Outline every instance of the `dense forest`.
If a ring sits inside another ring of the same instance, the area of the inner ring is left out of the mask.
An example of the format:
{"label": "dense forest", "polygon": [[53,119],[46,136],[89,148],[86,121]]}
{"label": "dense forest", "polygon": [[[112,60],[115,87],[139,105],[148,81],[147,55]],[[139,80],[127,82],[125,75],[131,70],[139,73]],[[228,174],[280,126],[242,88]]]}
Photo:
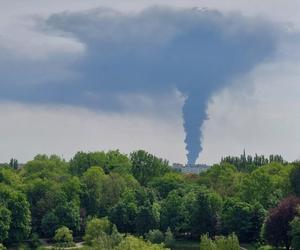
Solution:
{"label": "dense forest", "polygon": [[67,247],[86,249],[144,250],[175,249],[178,242],[198,241],[198,249],[208,250],[239,249],[239,244],[247,244],[258,249],[300,249],[300,162],[285,162],[281,156],[273,155],[269,157],[255,156],[226,157],[206,171],[199,174],[184,174],[174,171],[166,160],[161,159],[142,150],[126,155],[118,151],[100,152],[77,152],[69,162],[57,156],[38,155],[26,164],[19,164],[16,158],[0,166],[0,249],[60,249]]}

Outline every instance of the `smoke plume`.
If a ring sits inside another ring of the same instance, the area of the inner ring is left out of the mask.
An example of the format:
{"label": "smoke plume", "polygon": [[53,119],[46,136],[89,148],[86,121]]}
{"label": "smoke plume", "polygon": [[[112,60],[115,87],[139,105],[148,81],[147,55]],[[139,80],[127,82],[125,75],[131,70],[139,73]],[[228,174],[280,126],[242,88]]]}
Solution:
{"label": "smoke plume", "polygon": [[71,79],[48,78],[43,84],[30,84],[18,86],[18,92],[14,86],[17,79],[7,77],[5,83],[0,86],[0,97],[27,102],[48,103],[58,103],[82,106],[95,110],[101,109],[122,112],[122,104],[117,97],[121,95],[136,94],[140,93],[149,95],[155,98],[164,98],[164,94],[169,93],[175,89],[181,92],[185,98],[183,113],[187,159],[189,164],[195,163],[202,149],[201,142],[201,126],[207,118],[207,104],[211,96],[238,77],[247,73],[260,63],[268,59],[273,55],[276,45],[275,27],[266,21],[242,17],[236,14],[224,15],[215,11],[200,11],[196,9],[180,10],[155,7],[133,14],[127,14],[108,9],[97,9],[89,11],[73,13],[66,12],[53,15],[37,27],[40,31],[73,39],[81,43],[85,49],[84,55],[69,62],[66,67],[69,72],[77,72]]}

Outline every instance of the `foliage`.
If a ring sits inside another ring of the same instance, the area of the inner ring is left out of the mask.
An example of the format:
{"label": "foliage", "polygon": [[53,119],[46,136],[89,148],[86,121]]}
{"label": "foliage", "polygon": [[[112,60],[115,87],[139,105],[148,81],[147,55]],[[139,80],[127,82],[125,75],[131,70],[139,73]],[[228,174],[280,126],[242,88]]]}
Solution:
{"label": "foliage", "polygon": [[127,173],[131,171],[131,163],[129,159],[126,155],[122,154],[117,150],[113,150],[115,151],[110,151],[106,153],[104,152],[88,152],[90,153],[80,152],[76,153],[74,157],[70,160],[70,168],[71,172],[75,175],[81,175],[89,169],[90,167],[95,166],[101,167],[106,173],[113,171],[124,173]]}
{"label": "foliage", "polygon": [[240,248],[238,239],[235,234],[232,234],[227,237],[221,236],[216,237],[216,238],[217,239],[213,240],[208,237],[208,235],[203,235],[201,236],[200,245],[200,250],[239,250]]}
{"label": "foliage", "polygon": [[188,196],[187,195],[183,190],[174,190],[169,193],[165,200],[162,201],[161,214],[160,218],[162,230],[166,230],[169,226],[172,231],[173,232],[178,235],[179,234],[185,232],[186,229],[189,223],[189,220],[187,208],[184,201],[184,196]]}
{"label": "foliage", "polygon": [[[198,175],[173,172],[169,166],[168,162],[142,150],[134,151],[129,157],[116,150],[107,152],[79,152],[68,162],[55,155],[38,155],[18,169],[5,164],[0,164],[0,242],[9,247],[17,246],[23,249],[30,247],[35,248],[40,244],[38,238],[53,238],[59,229],[66,228],[79,238],[84,238],[88,244],[85,249],[114,249],[122,247],[143,247],[147,249],[162,249],[163,245],[155,245],[150,242],[161,243],[169,247],[174,246],[175,238],[182,242],[194,239],[199,239],[200,235],[207,234],[202,243],[217,247],[236,238],[222,238],[215,236],[220,234],[229,235],[234,232],[242,242],[258,240],[262,223],[265,221],[262,231],[266,241],[283,246],[286,241],[296,246],[299,235],[298,215],[294,207],[298,204],[294,198],[284,199],[292,194],[299,195],[299,163],[295,162],[291,164],[284,161],[278,156],[265,157],[261,156],[252,157],[243,155],[239,158],[225,157],[220,164],[216,164],[206,171]],[[133,236],[144,236],[148,242],[141,239]],[[270,210],[267,217],[265,210]],[[214,237],[214,242],[207,237]]]}
{"label": "foliage", "polygon": [[146,188],[141,187],[135,190],[129,189],[125,191],[120,201],[115,205],[111,211],[110,216],[110,220],[116,225],[118,229],[122,232],[138,233],[140,235],[144,234],[150,230],[156,228],[159,224],[160,213],[160,209],[159,205],[155,202],[156,198],[154,193],[150,190]]}
{"label": "foliage", "polygon": [[292,190],[296,196],[300,197],[300,166],[300,162],[296,162],[292,164],[294,165],[294,167],[291,171],[290,175],[290,179]]}
{"label": "foliage", "polygon": [[234,199],[227,199],[223,207],[222,218],[222,223],[223,233],[228,234],[232,233],[236,233],[240,241],[245,242],[253,242],[259,240],[260,230],[262,225],[264,221],[265,212],[261,205],[257,203],[255,204],[251,204]]}
{"label": "foliage", "polygon": [[140,249],[147,250],[166,250],[163,245],[155,244],[149,243],[151,242],[146,242],[143,240],[139,238],[131,236],[126,236],[121,242],[115,249],[116,250],[142,250]]}
{"label": "foliage", "polygon": [[169,172],[164,175],[159,177],[154,178],[150,183],[149,185],[153,188],[157,190],[161,198],[166,198],[170,191],[181,188],[183,188],[185,184],[185,180],[183,175],[178,173],[170,172]]}
{"label": "foliage", "polygon": [[141,185],[147,185],[149,181],[153,179],[155,177],[161,176],[167,172],[169,171],[169,166],[167,161],[163,160],[152,155],[142,150],[139,150],[134,152],[130,155],[130,159],[132,163],[132,172],[135,178],[139,181]]}
{"label": "foliage", "polygon": [[9,210],[4,206],[0,204],[0,243],[4,242],[8,237],[9,232],[10,228],[11,220],[11,211]]}
{"label": "foliage", "polygon": [[240,194],[240,198],[244,201],[252,203],[257,202],[263,205],[264,208],[267,209],[274,207],[282,198],[287,197],[291,190],[289,179],[289,175],[293,165],[282,165],[278,163],[272,163],[261,167],[243,178],[241,185]]}
{"label": "foliage", "polygon": [[72,246],[73,244],[73,238],[72,231],[66,227],[64,226],[56,230],[54,238],[53,238],[56,243],[60,246]]}
{"label": "foliage", "polygon": [[300,217],[298,216],[296,216],[290,223],[290,227],[289,236],[292,238],[291,243],[292,249],[300,249]]}
{"label": "foliage", "polygon": [[115,225],[114,225],[106,218],[98,219],[100,218],[95,218],[91,220],[90,220],[87,225],[85,234],[84,239],[87,244],[93,247],[93,249],[103,249],[107,250],[112,249],[116,246],[121,242],[122,238],[121,234],[118,231]]}
{"label": "foliage", "polygon": [[255,154],[254,158],[250,155],[247,155],[246,157],[245,150],[242,155],[239,156],[241,157],[234,157],[230,156],[224,157],[221,159],[221,163],[228,163],[233,165],[240,171],[246,172],[250,172],[260,167],[274,162],[282,164],[286,163],[280,155],[270,155],[268,159],[263,155],[258,156],[260,155]]}
{"label": "foliage", "polygon": [[[9,228],[9,236],[8,238],[10,242],[19,242],[25,240],[28,236],[32,227],[30,225],[31,219],[29,207],[29,203],[27,201],[26,197],[22,192],[15,190],[11,187],[0,183],[0,202],[10,211],[11,215],[11,222]],[[8,220],[8,213],[5,209],[6,217],[7,222]]]}
{"label": "foliage", "polygon": [[165,237],[164,242],[165,246],[170,247],[174,245],[175,241],[173,234],[169,226],[165,234]]}
{"label": "foliage", "polygon": [[100,218],[94,218],[87,223],[84,239],[87,244],[92,245],[93,241],[97,241],[99,239],[103,236],[103,234],[111,235],[112,231],[112,225],[110,221],[106,218],[98,219]]}
{"label": "foliage", "polygon": [[239,173],[235,166],[232,165],[227,163],[224,163],[220,164],[216,164],[211,167],[211,168],[204,172],[200,173],[200,176],[199,183],[204,185],[214,190],[223,197],[228,197],[228,196],[232,197],[238,193],[238,189],[242,179],[243,175]]}
{"label": "foliage", "polygon": [[285,246],[288,250],[291,243],[291,236],[289,235],[290,227],[290,223],[294,218],[297,212],[297,208],[300,204],[300,199],[295,197],[288,197],[281,201],[276,208],[271,209],[268,215],[263,228],[263,234],[264,238],[269,244],[274,246],[277,248],[281,246]]}
{"label": "foliage", "polygon": [[236,235],[234,234],[233,234],[226,237],[222,236],[217,237],[217,239],[215,241],[217,250],[240,250],[239,241]]}
{"label": "foliage", "polygon": [[[191,234],[195,238],[199,238],[201,234],[207,233],[214,236],[217,232],[218,218],[221,211],[222,200],[218,194],[205,189],[201,189],[197,190],[196,196],[194,202],[188,203],[190,207],[190,226],[189,224]],[[189,202],[188,200],[185,202]]]}
{"label": "foliage", "polygon": [[164,236],[163,232],[159,231],[161,230],[155,229],[153,230],[151,230],[147,233],[145,235],[146,240],[147,240],[153,243],[159,244],[163,242],[164,242]]}

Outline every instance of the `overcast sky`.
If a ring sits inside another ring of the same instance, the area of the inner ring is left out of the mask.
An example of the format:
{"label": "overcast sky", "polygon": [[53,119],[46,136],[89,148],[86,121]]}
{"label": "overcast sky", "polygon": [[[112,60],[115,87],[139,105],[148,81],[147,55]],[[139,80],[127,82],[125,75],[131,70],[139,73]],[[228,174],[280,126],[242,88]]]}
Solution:
{"label": "overcast sky", "polygon": [[[300,17],[300,1],[283,0],[205,0],[164,0],[164,7],[155,7],[163,1],[127,0],[52,0],[38,1],[0,0],[0,162],[8,161],[12,156],[23,162],[30,160],[36,153],[58,154],[68,159],[79,150],[89,151],[117,149],[125,153],[142,148],[173,162],[186,162],[185,134],[182,110],[185,100],[185,89],[199,93],[209,104],[204,107],[207,114],[202,125],[202,149],[197,162],[212,164],[219,161],[224,155],[238,155],[245,149],[248,154],[282,154],[284,158],[291,161],[300,158],[300,83],[300,52],[299,47]],[[204,28],[194,28],[204,23],[215,28],[207,34],[214,36],[215,30],[220,30],[222,43],[218,48],[204,44],[202,48],[213,49],[219,57],[214,55],[209,66],[200,69],[184,65],[180,69],[176,63],[176,52],[186,44],[197,51],[184,59],[201,64],[201,49],[196,47],[199,42],[195,37],[201,36]],[[213,71],[218,87],[207,89],[201,80],[215,81],[211,76],[203,76],[221,57],[233,74],[222,73],[222,66],[218,66],[219,70]],[[157,73],[164,63],[172,66],[167,67],[161,77],[149,77],[148,72]],[[237,44],[240,57],[227,56],[232,44]],[[175,52],[174,58],[169,62],[158,57],[162,51],[168,59]],[[193,84],[175,83],[179,80],[195,80]],[[124,55],[133,54],[133,59],[126,62]],[[190,17],[196,10],[201,12],[200,17]],[[136,75],[132,68],[137,66],[141,75]],[[182,38],[182,33],[190,31],[192,35]],[[169,69],[176,69],[175,73],[165,74]],[[243,54],[244,50],[251,51],[251,58],[247,53]],[[232,63],[234,57],[240,63]],[[140,65],[141,57],[146,64]],[[193,110],[193,114],[204,112]],[[181,77],[187,73],[188,78]]]}

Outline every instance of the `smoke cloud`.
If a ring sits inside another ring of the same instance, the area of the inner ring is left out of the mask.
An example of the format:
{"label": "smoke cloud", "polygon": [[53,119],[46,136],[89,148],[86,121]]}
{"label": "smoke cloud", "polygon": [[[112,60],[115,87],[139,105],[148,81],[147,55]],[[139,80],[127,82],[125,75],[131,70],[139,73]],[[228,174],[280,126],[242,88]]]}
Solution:
{"label": "smoke cloud", "polygon": [[[83,55],[61,64],[65,71],[74,73],[73,77],[45,76],[42,84],[31,84],[29,79],[15,79],[15,77],[7,77],[0,86],[0,98],[35,103],[57,103],[82,106],[95,110],[107,110],[117,112],[124,112],[121,100],[119,95],[144,94],[149,95],[156,99],[163,98],[172,91],[177,90],[185,97],[183,109],[184,128],[186,135],[185,139],[188,163],[195,163],[202,149],[201,144],[201,126],[207,118],[206,108],[211,96],[238,77],[247,73],[260,63],[271,58],[276,48],[276,28],[266,21],[242,17],[236,14],[224,15],[215,11],[200,11],[196,9],[178,10],[167,8],[155,7],[143,11],[139,13],[127,14],[108,9],[97,9],[89,11],[74,13],[65,12],[53,15],[38,25],[37,29],[42,32],[75,40],[81,44],[84,51]],[[28,84],[19,85],[16,91],[16,80],[29,82]],[[46,74],[50,74],[45,68]]]}

